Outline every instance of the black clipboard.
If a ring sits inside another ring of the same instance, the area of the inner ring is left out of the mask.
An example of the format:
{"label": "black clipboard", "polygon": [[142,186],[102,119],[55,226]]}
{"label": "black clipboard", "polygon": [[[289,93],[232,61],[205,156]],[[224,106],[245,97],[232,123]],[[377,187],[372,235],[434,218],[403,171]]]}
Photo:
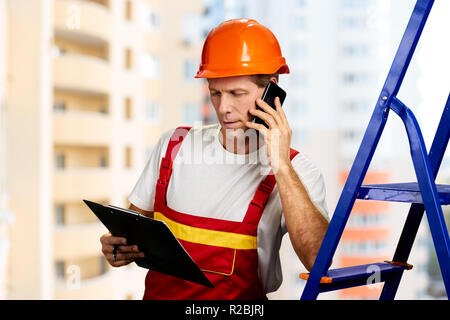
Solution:
{"label": "black clipboard", "polygon": [[145,253],[145,257],[137,259],[134,261],[138,266],[173,276],[209,287],[213,289],[213,285],[199,268],[170,230],[165,222],[147,217],[135,211],[108,205],[107,206],[87,200],[83,200],[85,203],[105,226],[109,230],[112,235],[126,238],[128,245],[137,244],[140,250]]}

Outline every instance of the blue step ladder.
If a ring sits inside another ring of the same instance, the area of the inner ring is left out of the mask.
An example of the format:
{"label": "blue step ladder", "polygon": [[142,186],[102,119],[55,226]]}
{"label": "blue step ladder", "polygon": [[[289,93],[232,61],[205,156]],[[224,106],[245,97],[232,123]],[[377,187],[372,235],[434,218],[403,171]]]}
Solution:
{"label": "blue step ladder", "polygon": [[[450,137],[450,94],[447,100],[428,156],[420,128],[412,111],[396,97],[429,14],[435,0],[418,0],[416,3],[376,105],[333,215],[311,272],[299,276],[307,281],[301,297],[302,300],[316,300],[319,293],[380,282],[385,282],[380,296],[380,300],[393,300],[404,271],[412,268],[407,261],[425,210],[447,295],[450,296],[450,241],[441,205],[450,205],[450,185],[435,185],[435,178],[439,170]],[[328,270],[356,199],[405,202],[412,203],[392,261]],[[375,185],[361,185],[363,181],[387,120],[390,109],[396,113],[403,122],[407,133],[414,168],[418,183],[399,183]]]}

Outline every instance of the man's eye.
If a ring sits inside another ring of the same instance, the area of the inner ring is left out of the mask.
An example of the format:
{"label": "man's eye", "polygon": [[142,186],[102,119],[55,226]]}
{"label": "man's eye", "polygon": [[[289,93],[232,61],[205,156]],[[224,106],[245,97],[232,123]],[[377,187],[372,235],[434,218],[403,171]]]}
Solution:
{"label": "man's eye", "polygon": [[234,92],[233,95],[237,97],[245,95],[245,93],[243,92]]}

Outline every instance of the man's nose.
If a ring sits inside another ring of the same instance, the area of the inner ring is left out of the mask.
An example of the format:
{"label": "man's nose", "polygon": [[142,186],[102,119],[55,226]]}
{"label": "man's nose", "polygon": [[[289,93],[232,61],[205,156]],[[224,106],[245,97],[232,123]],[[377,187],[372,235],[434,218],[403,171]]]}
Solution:
{"label": "man's nose", "polygon": [[218,109],[220,114],[225,114],[232,111],[233,107],[232,106],[232,102],[226,94],[223,94],[220,98],[219,105]]}

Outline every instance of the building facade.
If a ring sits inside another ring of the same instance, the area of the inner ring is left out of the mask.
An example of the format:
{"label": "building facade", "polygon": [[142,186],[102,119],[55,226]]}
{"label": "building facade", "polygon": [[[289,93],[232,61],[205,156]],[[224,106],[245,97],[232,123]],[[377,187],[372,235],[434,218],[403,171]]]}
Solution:
{"label": "building facade", "polygon": [[[243,17],[255,18],[275,32],[292,73],[280,76],[280,84],[287,92],[285,111],[294,132],[292,145],[311,159],[322,171],[327,189],[327,200],[330,218],[334,210],[415,1],[411,0],[285,0],[198,0],[173,2],[160,0],[0,0],[0,298],[19,299],[141,299],[146,271],[133,264],[122,268],[111,268],[102,255],[99,239],[106,230],[83,203],[82,199],[125,207],[129,205],[127,198],[161,133],[177,126],[216,122],[216,117],[210,103],[205,80],[193,79],[200,60],[202,42],[210,28],[227,19]],[[445,63],[449,47],[437,36],[447,25],[444,16],[449,4],[436,2],[400,93],[402,100],[418,114],[419,120],[425,119],[424,135],[429,146],[450,85],[446,65],[434,63],[439,60]],[[409,205],[357,200],[333,261],[333,268],[386,260],[392,257]],[[392,113],[364,183],[415,181],[409,154],[407,138],[402,124]],[[409,299],[442,297],[442,289],[428,229],[424,222],[409,261],[415,268],[405,275],[396,298]],[[306,283],[298,275],[305,270],[292,249],[288,237],[283,238],[281,257],[284,280],[279,290],[268,296],[273,299],[298,299]],[[374,285],[323,294],[320,299],[377,299],[382,286]],[[438,181],[448,184],[450,163],[446,156]]]}
{"label": "building facade", "polygon": [[127,198],[137,179],[153,146],[164,131],[185,123],[186,119],[182,117],[184,110],[200,110],[202,99],[202,82],[193,81],[192,65],[196,63],[201,49],[201,39],[186,32],[185,26],[197,21],[203,10],[200,1],[181,2],[174,7],[165,1],[137,0],[133,1],[117,0],[16,0],[3,2],[0,12],[8,17],[7,106],[6,116],[8,141],[6,156],[7,168],[6,179],[10,197],[9,205],[15,216],[15,223],[10,232],[11,247],[6,276],[8,280],[7,298],[17,299],[141,299],[146,271],[133,264],[123,268],[111,268],[102,255],[99,238],[106,230],[81,200],[85,199],[125,207],[129,205]]}

